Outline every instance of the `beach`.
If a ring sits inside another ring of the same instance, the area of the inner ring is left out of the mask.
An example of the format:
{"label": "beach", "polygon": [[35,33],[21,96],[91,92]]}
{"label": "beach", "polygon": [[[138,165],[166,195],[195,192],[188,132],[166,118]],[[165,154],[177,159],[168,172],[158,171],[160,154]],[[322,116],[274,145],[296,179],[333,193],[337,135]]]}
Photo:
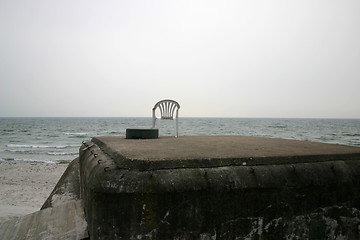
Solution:
{"label": "beach", "polygon": [[38,211],[50,194],[69,164],[58,164],[34,162],[12,161],[0,161],[0,223],[15,217],[22,216]]}

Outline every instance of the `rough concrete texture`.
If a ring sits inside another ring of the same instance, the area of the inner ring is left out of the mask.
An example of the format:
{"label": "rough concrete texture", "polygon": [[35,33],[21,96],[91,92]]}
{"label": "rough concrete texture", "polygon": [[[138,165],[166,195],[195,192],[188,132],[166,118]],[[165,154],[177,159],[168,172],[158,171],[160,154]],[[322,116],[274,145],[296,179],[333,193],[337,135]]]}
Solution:
{"label": "rough concrete texture", "polygon": [[327,161],[333,159],[337,160],[346,159],[359,159],[360,155],[360,148],[355,147],[293,140],[263,138],[257,137],[232,136],[184,136],[179,138],[169,137],[162,137],[158,139],[145,140],[131,139],[126,139],[119,137],[98,137],[91,140],[95,143],[107,153],[118,165],[121,168],[135,169],[140,171],[161,169],[198,167],[211,167],[241,165],[245,163],[248,165],[261,165],[315,162]]}
{"label": "rough concrete texture", "polygon": [[44,203],[41,209],[52,207],[72,201],[80,199],[80,175],[79,171],[80,167],[79,162],[79,157],[70,162],[70,163],[60,179],[47,199]]}
{"label": "rough concrete texture", "polygon": [[88,236],[87,224],[85,220],[83,202],[80,200],[63,203],[52,208],[47,208],[22,217],[20,217],[4,222],[0,226],[0,239],[3,240],[46,240],[64,239],[73,240],[82,240],[89,239]]}
{"label": "rough concrete texture", "polygon": [[91,239],[282,239],[291,236],[295,239],[318,239],[324,236],[345,237],[359,236],[358,226],[359,222],[360,148],[335,145],[287,140],[232,136],[222,137],[196,137],[162,138],[151,140],[133,140],[116,137],[98,137],[80,147],[81,196],[84,201]]}

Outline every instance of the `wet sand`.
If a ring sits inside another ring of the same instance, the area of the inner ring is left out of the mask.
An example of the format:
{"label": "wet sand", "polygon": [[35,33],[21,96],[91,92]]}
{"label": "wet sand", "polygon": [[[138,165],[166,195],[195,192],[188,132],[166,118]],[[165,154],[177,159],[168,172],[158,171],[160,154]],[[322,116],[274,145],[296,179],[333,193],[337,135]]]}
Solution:
{"label": "wet sand", "polygon": [[6,220],[16,217],[26,215],[39,210],[47,198],[66,169],[68,164],[53,164],[29,162],[11,161],[0,161],[0,223]]}

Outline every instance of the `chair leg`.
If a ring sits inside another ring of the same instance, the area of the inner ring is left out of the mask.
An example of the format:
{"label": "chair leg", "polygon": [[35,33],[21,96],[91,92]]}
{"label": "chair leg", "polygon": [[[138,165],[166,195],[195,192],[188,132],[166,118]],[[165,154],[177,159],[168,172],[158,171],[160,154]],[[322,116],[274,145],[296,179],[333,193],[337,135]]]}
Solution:
{"label": "chair leg", "polygon": [[175,137],[178,137],[178,123],[177,119],[174,119],[174,123],[175,133]]}

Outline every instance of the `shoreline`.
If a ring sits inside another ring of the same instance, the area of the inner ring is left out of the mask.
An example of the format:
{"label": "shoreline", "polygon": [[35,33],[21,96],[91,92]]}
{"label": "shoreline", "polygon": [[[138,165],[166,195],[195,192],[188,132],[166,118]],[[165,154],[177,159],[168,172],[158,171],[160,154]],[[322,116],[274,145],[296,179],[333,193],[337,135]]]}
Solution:
{"label": "shoreline", "polygon": [[13,218],[26,215],[40,210],[41,207],[50,194],[69,164],[56,164],[37,162],[5,161],[0,161],[0,223]]}

